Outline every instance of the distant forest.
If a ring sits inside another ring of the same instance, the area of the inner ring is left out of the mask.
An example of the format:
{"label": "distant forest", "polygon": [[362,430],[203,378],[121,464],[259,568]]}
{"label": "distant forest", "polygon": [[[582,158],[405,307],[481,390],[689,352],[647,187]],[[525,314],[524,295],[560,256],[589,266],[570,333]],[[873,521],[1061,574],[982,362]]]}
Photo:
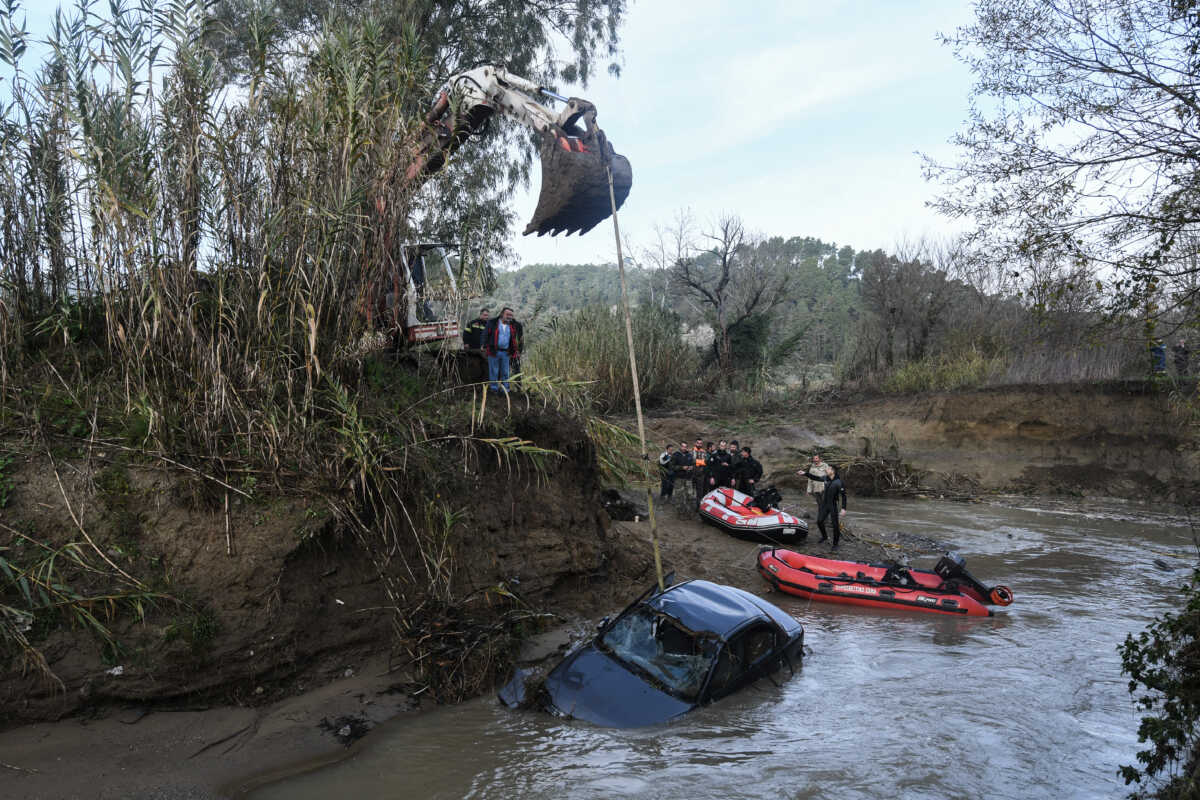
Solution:
{"label": "distant forest", "polygon": [[[865,262],[871,254],[808,237],[772,238],[752,246],[770,257],[776,268],[788,275],[786,296],[770,317],[772,331],[781,335],[803,328],[805,334],[793,352],[798,359],[810,363],[829,363],[841,358],[853,335],[855,322],[860,318],[862,298],[855,264]],[[615,263],[601,264],[530,264],[519,269],[497,273],[495,290],[468,309],[472,318],[484,304],[495,310],[504,305],[512,306],[517,316],[535,331],[557,317],[594,306],[613,307],[620,303],[620,280]],[[687,330],[712,325],[707,311],[675,286],[669,268],[633,267],[626,271],[632,305],[650,305],[677,313]]]}

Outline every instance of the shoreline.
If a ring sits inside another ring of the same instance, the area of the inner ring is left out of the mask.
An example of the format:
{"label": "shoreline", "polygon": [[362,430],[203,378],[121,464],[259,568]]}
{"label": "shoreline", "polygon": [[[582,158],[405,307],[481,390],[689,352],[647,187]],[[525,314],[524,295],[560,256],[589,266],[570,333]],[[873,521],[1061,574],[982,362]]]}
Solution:
{"label": "shoreline", "polygon": [[[203,800],[238,797],[273,780],[324,766],[353,755],[356,742],[381,723],[436,707],[422,700],[417,686],[399,684],[384,657],[375,655],[353,668],[353,673],[262,707],[220,706],[203,710],[165,711],[110,706],[92,715],[26,725],[0,732],[0,772],[5,778],[5,797],[24,800],[59,798],[131,798],[151,800]],[[682,520],[666,505],[658,521],[665,568],[677,570],[680,577],[703,577],[769,596],[770,589],[757,575],[751,563],[759,545],[731,538],[698,521]],[[942,543],[903,538],[901,533],[851,527],[837,556],[849,560],[878,560],[880,552],[890,549],[920,561]],[[612,523],[610,534],[628,557],[649,567],[646,574],[615,582],[612,605],[621,608],[643,582],[653,582],[647,523]],[[563,615],[561,624],[537,637],[547,657],[567,647],[566,631],[580,629],[578,615]],[[825,546],[809,541],[795,548],[823,555]],[[1022,496],[1038,504],[1051,504],[1059,498]],[[595,619],[614,609],[595,608]],[[1134,510],[1128,500],[1111,499]]]}

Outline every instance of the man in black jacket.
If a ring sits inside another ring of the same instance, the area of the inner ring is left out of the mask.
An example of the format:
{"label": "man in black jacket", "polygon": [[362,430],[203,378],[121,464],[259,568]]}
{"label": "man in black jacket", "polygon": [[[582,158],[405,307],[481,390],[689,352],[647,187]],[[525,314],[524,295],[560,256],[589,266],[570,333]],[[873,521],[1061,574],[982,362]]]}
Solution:
{"label": "man in black jacket", "polygon": [[675,450],[673,444],[667,444],[666,450],[661,453],[658,459],[661,477],[660,498],[665,504],[670,502],[673,494],[677,463]]}
{"label": "man in black jacket", "polygon": [[706,491],[710,491],[714,488],[728,486],[731,475],[729,454],[726,449],[727,445],[726,441],[721,441],[718,447],[710,452],[708,460],[708,487]]}
{"label": "man in black jacket", "polygon": [[737,488],[744,493],[753,496],[763,472],[762,464],[752,457],[751,447],[747,446],[740,449],[741,460],[737,468]]}
{"label": "man in black jacket", "polygon": [[483,349],[484,333],[489,321],[489,309],[485,307],[480,310],[479,316],[475,319],[467,323],[463,330],[462,337],[465,348],[475,350]]}

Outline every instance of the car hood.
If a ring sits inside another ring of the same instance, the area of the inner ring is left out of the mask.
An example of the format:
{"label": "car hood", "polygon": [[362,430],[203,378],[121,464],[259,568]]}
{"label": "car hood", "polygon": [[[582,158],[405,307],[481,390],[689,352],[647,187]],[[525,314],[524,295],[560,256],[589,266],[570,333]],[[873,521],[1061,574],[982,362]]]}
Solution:
{"label": "car hood", "polygon": [[649,725],[666,721],[682,714],[694,707],[693,703],[685,702],[650,685],[643,678],[600,650],[593,644],[588,644],[568,657],[547,676],[544,687],[554,708],[563,714],[599,725],[614,727],[632,727]]}

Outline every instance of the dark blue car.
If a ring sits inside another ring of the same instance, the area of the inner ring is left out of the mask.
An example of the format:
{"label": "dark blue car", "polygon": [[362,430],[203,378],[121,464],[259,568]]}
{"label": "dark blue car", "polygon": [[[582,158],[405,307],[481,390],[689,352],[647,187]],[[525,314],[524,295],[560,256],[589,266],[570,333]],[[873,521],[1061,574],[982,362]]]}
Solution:
{"label": "dark blue car", "polygon": [[569,654],[545,679],[540,700],[551,712],[605,726],[629,727],[653,724],[672,719],[698,706],[719,699],[786,666],[793,671],[802,659],[803,627],[796,620],[766,600],[736,588],[695,579],[658,591],[656,586],[602,627],[590,642]]}

